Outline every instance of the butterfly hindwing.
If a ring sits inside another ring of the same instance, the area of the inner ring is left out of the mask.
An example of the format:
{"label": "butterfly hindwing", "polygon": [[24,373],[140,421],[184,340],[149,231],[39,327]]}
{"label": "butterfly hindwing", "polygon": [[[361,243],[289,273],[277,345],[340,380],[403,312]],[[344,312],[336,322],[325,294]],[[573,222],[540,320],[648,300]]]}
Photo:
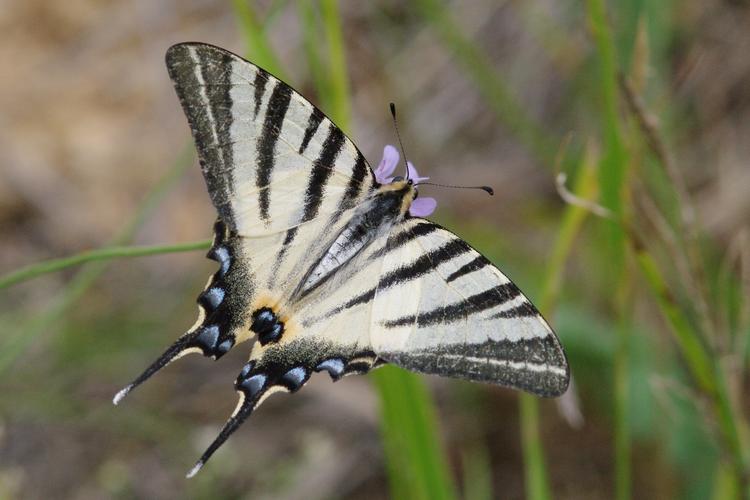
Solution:
{"label": "butterfly hindwing", "polygon": [[569,376],[565,355],[555,335],[537,310],[512,282],[487,259],[454,234],[426,220],[414,218],[405,220],[390,237],[390,251],[384,256],[383,273],[374,301],[371,339],[373,350],[385,360],[411,370],[499,384],[528,391],[543,396],[558,396],[566,390]]}

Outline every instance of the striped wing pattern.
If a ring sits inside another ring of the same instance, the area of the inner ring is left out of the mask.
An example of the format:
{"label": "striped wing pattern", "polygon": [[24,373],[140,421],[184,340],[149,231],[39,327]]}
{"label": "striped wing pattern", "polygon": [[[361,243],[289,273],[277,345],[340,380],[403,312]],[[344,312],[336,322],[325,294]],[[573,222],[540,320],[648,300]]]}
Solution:
{"label": "striped wing pattern", "polygon": [[391,250],[385,254],[382,275],[374,298],[372,323],[370,333],[373,350],[383,359],[411,370],[501,384],[545,396],[558,396],[567,389],[569,374],[564,352],[552,330],[533,305],[508,278],[487,259],[454,234],[429,221],[413,218],[405,221],[391,238]]}
{"label": "striped wing pattern", "polygon": [[261,236],[272,232],[287,231],[322,214],[329,214],[352,207],[374,186],[374,177],[364,158],[351,141],[320,111],[289,86],[253,64],[225,50],[205,44],[180,44],[169,48],[166,57],[167,67],[190,124],[210,196],[222,219],[232,231],[244,236]]}
{"label": "striped wing pattern", "polygon": [[127,393],[179,356],[194,352],[217,359],[241,341],[256,338],[249,359],[234,383],[241,400],[229,420],[188,476],[192,476],[268,395],[278,391],[293,392],[301,388],[314,372],[326,371],[334,380],[390,362],[410,370],[500,384],[545,396],[558,396],[566,390],[569,376],[565,355],[555,335],[539,313],[504,274],[461,239],[434,223],[407,215],[417,192],[411,181],[397,180],[380,186],[364,157],[338,127],[292,88],[260,68],[223,49],[197,42],[171,46],[166,55],[167,67],[191,128],[209,194],[218,214],[209,257],[219,264],[198,299],[199,317],[195,324],[113,400],[117,404]]}

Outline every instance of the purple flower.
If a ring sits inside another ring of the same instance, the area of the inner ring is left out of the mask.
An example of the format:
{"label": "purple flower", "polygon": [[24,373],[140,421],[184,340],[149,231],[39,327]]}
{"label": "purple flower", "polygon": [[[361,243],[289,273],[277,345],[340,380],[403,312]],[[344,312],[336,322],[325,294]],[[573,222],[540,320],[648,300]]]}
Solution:
{"label": "purple flower", "polygon": [[[400,157],[398,150],[393,145],[388,145],[384,147],[383,158],[374,172],[378,183],[383,184],[388,184],[394,181],[393,173],[399,163]],[[437,205],[437,201],[433,198],[429,197],[415,199],[412,203],[409,211],[412,216],[421,217],[426,217],[433,213]],[[415,184],[429,179],[429,177],[420,177],[415,167],[411,162],[407,162],[408,176]]]}
{"label": "purple flower", "polygon": [[413,216],[418,217],[426,217],[432,214],[436,208],[437,202],[435,198],[429,197],[419,197],[413,201],[409,209],[409,213]]}
{"label": "purple flower", "polygon": [[383,152],[383,158],[378,166],[375,170],[376,181],[381,184],[387,184],[392,182],[393,178],[391,175],[399,162],[400,156],[396,148],[391,145],[386,145]]}

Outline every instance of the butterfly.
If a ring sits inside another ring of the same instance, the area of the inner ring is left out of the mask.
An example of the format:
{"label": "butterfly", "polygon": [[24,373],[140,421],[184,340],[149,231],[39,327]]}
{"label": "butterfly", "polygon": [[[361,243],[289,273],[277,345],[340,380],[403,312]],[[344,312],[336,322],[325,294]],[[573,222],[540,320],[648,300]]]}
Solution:
{"label": "butterfly", "polygon": [[294,392],[302,388],[314,372],[327,372],[334,381],[351,374],[363,374],[387,362],[412,371],[497,384],[549,397],[564,394],[570,381],[566,355],[551,328],[520,290],[486,258],[453,233],[423,218],[436,207],[433,198],[418,198],[419,174],[409,162],[406,178],[392,176],[400,157],[394,147],[385,147],[384,158],[375,171],[342,130],[295,90],[259,67],[226,50],[203,43],[181,43],[168,48],[165,63],[191,128],[211,201],[218,212],[211,249],[206,256],[219,265],[197,300],[199,316],[195,324],[129,385],[115,396],[114,403],[175,359],[192,352],[217,360],[239,343],[255,338],[249,358],[234,383],[240,401],[221,431],[187,476],[191,477],[272,392]]}

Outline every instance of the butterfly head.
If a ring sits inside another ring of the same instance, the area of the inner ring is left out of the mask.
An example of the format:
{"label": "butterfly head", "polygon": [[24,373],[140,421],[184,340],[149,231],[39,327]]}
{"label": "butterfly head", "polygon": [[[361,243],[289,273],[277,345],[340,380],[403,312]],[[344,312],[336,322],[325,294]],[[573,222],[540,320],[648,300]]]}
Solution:
{"label": "butterfly head", "polygon": [[384,189],[399,191],[404,190],[404,202],[410,215],[418,217],[426,217],[433,213],[436,207],[437,202],[434,198],[426,197],[419,198],[417,188],[420,182],[430,179],[427,177],[421,177],[414,166],[411,162],[407,162],[407,177],[397,176],[392,175],[398,165],[400,158],[398,150],[392,145],[388,145],[384,147],[383,158],[374,172],[378,183],[382,184]]}

